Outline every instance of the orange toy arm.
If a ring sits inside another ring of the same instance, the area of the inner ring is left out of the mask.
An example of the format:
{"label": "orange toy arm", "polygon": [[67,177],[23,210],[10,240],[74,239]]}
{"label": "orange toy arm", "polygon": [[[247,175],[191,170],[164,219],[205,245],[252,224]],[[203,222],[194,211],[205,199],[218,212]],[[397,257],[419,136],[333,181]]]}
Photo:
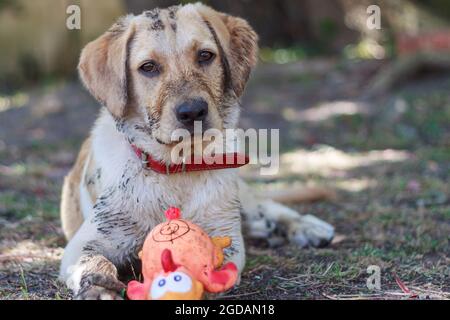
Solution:
{"label": "orange toy arm", "polygon": [[224,258],[223,252],[223,248],[229,247],[231,244],[231,238],[227,236],[223,237],[212,237],[211,240],[213,243],[215,247],[214,254],[215,255],[214,260],[214,264],[215,268],[217,268],[221,266],[223,262]]}
{"label": "orange toy arm", "polygon": [[214,245],[222,249],[230,246],[231,244],[231,238],[227,236],[223,236],[225,237],[212,237],[211,239]]}

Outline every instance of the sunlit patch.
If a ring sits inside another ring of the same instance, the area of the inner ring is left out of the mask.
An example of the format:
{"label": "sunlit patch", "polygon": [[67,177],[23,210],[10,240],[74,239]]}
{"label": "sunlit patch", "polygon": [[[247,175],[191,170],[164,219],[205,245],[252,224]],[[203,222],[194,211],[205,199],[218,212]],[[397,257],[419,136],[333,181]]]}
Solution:
{"label": "sunlit patch", "polygon": [[335,101],[331,102],[326,102],[305,110],[299,111],[289,108],[284,110],[282,115],[286,120],[291,121],[293,120],[301,122],[317,122],[326,120],[336,116],[343,115],[347,115],[362,114],[367,113],[368,108],[367,104],[362,102],[346,101]]}
{"label": "sunlit patch", "polygon": [[345,47],[343,51],[345,56],[349,59],[384,59],[387,55],[385,47],[380,44],[376,40],[368,38],[364,38],[364,39],[356,44],[350,44]]}
{"label": "sunlit patch", "polygon": [[[268,179],[288,177],[292,177],[292,174],[313,175],[330,178],[345,178],[347,171],[357,168],[369,166],[381,163],[393,163],[405,161],[412,159],[413,155],[406,151],[388,149],[384,150],[376,150],[365,152],[345,152],[329,146],[322,146],[314,150],[298,149],[298,150],[281,155],[280,160],[280,169],[278,175],[267,177]],[[251,179],[257,177],[259,180],[264,178],[258,175],[257,166],[249,166],[242,169],[242,175],[247,178]],[[364,188],[364,183],[368,186],[373,183],[369,181],[360,181],[360,187],[355,184],[352,186],[348,185],[347,188]]]}
{"label": "sunlit patch", "polygon": [[347,179],[343,181],[337,181],[335,184],[337,188],[350,192],[360,192],[377,186],[377,181],[374,179]]}
{"label": "sunlit patch", "polygon": [[4,264],[11,263],[34,263],[38,261],[58,261],[62,258],[63,248],[51,248],[29,240],[25,240],[19,242],[4,240],[0,247],[0,266]]}
{"label": "sunlit patch", "polygon": [[4,165],[0,165],[0,174],[2,175],[9,176],[13,177],[13,176],[17,177],[18,176],[22,176],[26,174],[27,170],[26,166],[22,163],[15,163],[13,164],[8,166]]}
{"label": "sunlit patch", "polygon": [[1,112],[14,108],[18,108],[22,107],[28,103],[29,99],[29,95],[25,93],[20,92],[13,95],[7,96],[0,96],[0,112]]}
{"label": "sunlit patch", "polygon": [[336,170],[345,170],[372,165],[381,162],[400,162],[405,161],[411,158],[411,154],[405,151],[394,150],[390,149],[382,150],[375,150],[367,152],[355,152],[349,153],[330,147],[323,147],[313,151],[310,151],[301,149],[297,151],[284,154],[281,158],[282,167],[289,172],[298,173],[316,173],[324,175],[330,175]]}
{"label": "sunlit patch", "polygon": [[279,48],[274,49],[269,47],[263,47],[260,51],[260,57],[262,61],[266,62],[270,62],[278,64],[285,64],[295,62],[305,58],[307,54],[304,48],[299,47]]}

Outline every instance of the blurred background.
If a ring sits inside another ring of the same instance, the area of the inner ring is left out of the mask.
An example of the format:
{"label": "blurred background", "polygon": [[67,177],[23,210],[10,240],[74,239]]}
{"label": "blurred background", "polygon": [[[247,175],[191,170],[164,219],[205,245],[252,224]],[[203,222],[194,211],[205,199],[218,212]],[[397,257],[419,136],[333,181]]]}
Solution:
{"label": "blurred background", "polygon": [[[273,189],[301,185],[327,185],[336,191],[338,199],[295,207],[302,213],[312,213],[334,224],[338,234],[332,245],[326,249],[300,251],[284,243],[275,251],[269,244],[249,242],[247,270],[242,286],[228,295],[232,298],[376,298],[410,297],[397,286],[403,281],[416,291],[416,297],[449,298],[450,164],[450,2],[445,0],[331,0],[211,0],[203,2],[219,10],[247,19],[260,36],[260,63],[251,78],[243,102],[242,127],[247,128],[280,128],[282,168],[277,176],[259,177],[257,168],[247,167],[242,173],[256,189]],[[59,200],[62,181],[73,163],[82,140],[88,135],[100,107],[79,82],[76,70],[79,54],[84,45],[101,34],[122,14],[180,3],[166,0],[37,0],[0,0],[0,299],[50,299],[71,297],[64,287],[56,281],[56,272],[64,243],[59,224]],[[366,268],[370,264],[380,265],[385,273],[382,292],[368,292],[365,286]],[[66,29],[67,7],[73,3],[81,7],[81,30]],[[379,5],[381,17],[381,29],[370,30],[366,23],[372,13],[366,12],[369,5]],[[264,290],[255,289],[255,278]]]}

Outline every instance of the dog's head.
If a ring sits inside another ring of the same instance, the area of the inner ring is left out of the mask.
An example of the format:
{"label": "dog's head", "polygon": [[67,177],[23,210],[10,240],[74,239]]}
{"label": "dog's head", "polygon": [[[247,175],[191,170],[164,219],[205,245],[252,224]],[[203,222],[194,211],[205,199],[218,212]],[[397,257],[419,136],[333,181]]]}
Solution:
{"label": "dog's head", "polygon": [[124,131],[132,142],[144,148],[168,148],[172,145],[171,136],[173,130],[183,128],[192,132],[194,121],[202,121],[203,130],[210,128],[222,129],[233,128],[237,125],[239,110],[239,102],[251,70],[257,62],[257,35],[245,20],[218,12],[204,5],[198,3],[143,12],[140,16],[129,15],[122,18],[104,34],[86,46],[81,55],[79,66],[81,78],[88,89],[109,111],[115,118],[120,129]]}

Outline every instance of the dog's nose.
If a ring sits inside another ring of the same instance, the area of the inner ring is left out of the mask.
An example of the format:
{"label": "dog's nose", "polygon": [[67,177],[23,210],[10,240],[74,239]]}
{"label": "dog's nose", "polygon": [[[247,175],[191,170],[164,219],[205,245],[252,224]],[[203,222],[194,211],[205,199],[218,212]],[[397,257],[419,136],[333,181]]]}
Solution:
{"label": "dog's nose", "polygon": [[194,121],[201,121],[205,119],[208,113],[208,105],[206,101],[202,99],[193,99],[185,102],[181,104],[177,107],[175,111],[177,119],[183,124],[187,126],[190,126],[194,124]]}

